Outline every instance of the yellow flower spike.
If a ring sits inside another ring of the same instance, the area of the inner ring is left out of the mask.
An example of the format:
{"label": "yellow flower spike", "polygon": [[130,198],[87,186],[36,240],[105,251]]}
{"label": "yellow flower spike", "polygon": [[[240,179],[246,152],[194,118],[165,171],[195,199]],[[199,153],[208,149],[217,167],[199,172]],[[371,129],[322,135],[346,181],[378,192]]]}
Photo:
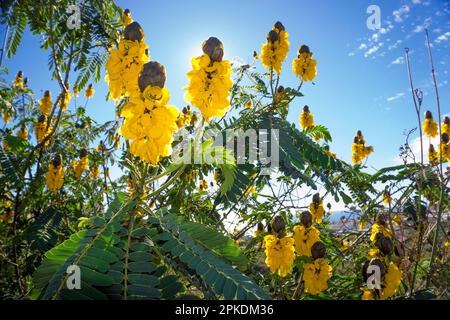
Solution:
{"label": "yellow flower spike", "polygon": [[294,232],[293,236],[295,243],[295,249],[296,253],[302,256],[306,256],[311,257],[311,248],[313,244],[319,241],[320,231],[313,226],[307,227],[302,225],[298,225],[294,227],[293,232]]}
{"label": "yellow flower spike", "polygon": [[66,111],[71,100],[70,85],[69,83],[66,83],[65,86],[67,90],[68,91],[62,92],[61,91],[59,104],[62,109],[62,111]]}
{"label": "yellow flower spike", "polygon": [[442,156],[442,162],[450,162],[450,150],[449,135],[446,134],[448,133],[443,133],[441,137],[441,143],[439,143],[439,148],[437,156],[437,157],[439,160]]}
{"label": "yellow flower spike", "polygon": [[436,137],[438,134],[438,124],[434,120],[431,112],[430,111],[426,111],[425,115],[425,119],[422,125],[423,132],[429,137]]}
{"label": "yellow flower spike", "polygon": [[324,215],[325,215],[325,210],[323,206],[323,201],[319,193],[316,193],[313,197],[312,201],[309,207],[311,213],[315,222],[317,223],[321,223]]}
{"label": "yellow flower spike", "polygon": [[314,117],[310,111],[309,106],[305,105],[301,114],[299,120],[301,128],[304,129],[314,126]]}
{"label": "yellow flower spike", "polygon": [[372,225],[371,232],[370,240],[374,243],[376,241],[376,237],[377,233],[381,232],[384,236],[388,237],[392,237],[392,233],[390,229],[387,227],[385,223],[379,222],[377,222]]}
{"label": "yellow flower spike", "polygon": [[28,140],[28,135],[29,133],[27,128],[24,124],[18,132],[17,131],[17,136],[25,140]]}
{"label": "yellow flower spike", "polygon": [[209,187],[207,182],[205,181],[207,180],[202,179],[201,181],[200,179],[199,190],[199,191],[203,191],[208,189],[208,187]]}
{"label": "yellow flower spike", "polygon": [[51,192],[55,192],[61,188],[63,184],[64,180],[64,168],[63,168],[61,155],[57,155],[49,165],[48,168],[46,175],[46,183],[48,188]]}
{"label": "yellow flower spike", "polygon": [[42,113],[46,115],[46,116],[50,115],[50,114],[52,107],[52,101],[51,94],[49,90],[46,90],[43,97],[42,98],[39,102],[39,107]]}
{"label": "yellow flower spike", "polygon": [[92,165],[90,168],[90,177],[95,180],[96,179],[98,178],[100,171],[98,165]]}
{"label": "yellow flower spike", "polygon": [[223,56],[223,44],[218,38],[211,37],[203,43],[202,48],[204,54],[198,57],[192,59],[192,70],[187,73],[187,77],[189,81],[189,85],[183,88],[186,92],[184,99],[199,109],[205,121],[209,123],[212,118],[217,117],[222,117],[229,110],[230,106],[229,96],[233,83],[231,79],[231,66],[230,62],[226,60],[222,60]]}
{"label": "yellow flower spike", "polygon": [[[34,130],[36,138],[36,139],[40,144],[50,133],[50,128],[47,128],[47,119],[45,115],[41,115],[38,119],[34,124]],[[49,138],[45,143],[45,147],[49,144],[50,140]]]}
{"label": "yellow flower spike", "polygon": [[442,133],[446,133],[449,137],[450,135],[450,118],[447,116],[445,116],[441,127]]}
{"label": "yellow flower spike", "polygon": [[215,182],[218,183],[220,182],[221,178],[221,171],[220,169],[216,169],[214,173],[214,177],[213,177]]}
{"label": "yellow flower spike", "polygon": [[354,141],[352,145],[352,162],[355,164],[359,164],[366,158],[375,150],[372,146],[365,146],[365,140],[360,130],[358,130],[356,136],[354,137]]}
{"label": "yellow flower spike", "polygon": [[116,149],[117,150],[120,146],[120,139],[119,135],[116,134],[114,137],[114,146],[113,144],[114,149]]}
{"label": "yellow flower spike", "polygon": [[380,297],[383,301],[395,295],[401,282],[402,276],[402,272],[399,268],[394,262],[390,262],[387,273],[386,274],[384,278],[384,287],[381,293]]}
{"label": "yellow flower spike", "polygon": [[273,70],[279,75],[281,74],[282,64],[286,57],[289,50],[290,44],[288,38],[288,34],[285,30],[284,26],[281,22],[277,22],[267,36],[267,42],[262,45],[261,52],[261,61],[264,67],[270,71]]}
{"label": "yellow flower spike", "polygon": [[92,84],[89,84],[85,91],[85,97],[88,99],[92,98],[95,92],[95,91]]}
{"label": "yellow flower spike", "polygon": [[87,150],[85,149],[81,149],[79,153],[80,157],[80,159],[74,162],[73,165],[74,172],[77,179],[80,179],[83,172],[88,168],[89,162],[87,155]]}
{"label": "yellow flower spike", "polygon": [[272,273],[278,273],[279,276],[283,278],[292,273],[292,269],[295,256],[294,241],[291,237],[285,236],[280,238],[276,235],[266,235],[264,238],[265,255],[266,255],[265,263],[269,268]]}
{"label": "yellow flower spike", "polygon": [[257,225],[257,229],[253,234],[254,238],[258,237],[261,234],[265,231],[264,226],[260,221]]}
{"label": "yellow flower spike", "polygon": [[253,107],[253,103],[251,99],[250,99],[245,103],[244,107],[247,109],[252,109]]}
{"label": "yellow flower spike", "polygon": [[361,300],[374,300],[374,296],[372,291],[367,289],[361,289],[363,290],[363,294],[362,295]]}
{"label": "yellow flower spike", "polygon": [[8,112],[4,112],[3,117],[3,119],[6,125],[7,124],[10,122],[11,118],[11,114]]}
{"label": "yellow flower spike", "polygon": [[121,17],[119,17],[119,23],[126,27],[127,26],[133,22],[133,21],[130,10],[129,9],[125,9],[123,12],[123,18],[124,16],[123,22]]}
{"label": "yellow flower spike", "polygon": [[24,87],[23,75],[23,71],[21,69],[17,74],[14,80],[13,79],[13,84],[16,89],[22,90]]}
{"label": "yellow flower spike", "polygon": [[340,250],[345,251],[349,248],[350,244],[350,242],[349,241],[343,240],[342,242],[341,240]]}
{"label": "yellow flower spike", "polygon": [[138,79],[144,65],[150,58],[148,51],[148,47],[144,40],[144,32],[141,27],[137,22],[133,22],[126,26],[124,33],[124,38],[119,43],[118,48],[110,50],[110,56],[106,64],[107,75],[106,80],[110,89],[109,98],[113,100],[117,100],[123,96],[128,97],[135,95],[139,96],[141,92],[139,91]]}
{"label": "yellow flower spike", "polygon": [[322,258],[319,258],[310,263],[305,264],[304,269],[304,274],[303,276],[305,288],[305,292],[314,295],[316,295],[322,292],[328,288],[328,281],[331,276],[332,268],[328,263],[326,259]]}
{"label": "yellow flower spike", "polygon": [[315,59],[312,59],[312,54],[310,51],[309,47],[305,45],[301,45],[298,50],[298,54],[297,58],[293,60],[292,64],[292,68],[295,75],[300,78],[304,81],[313,81],[317,74],[317,66],[316,68],[317,63]]}
{"label": "yellow flower spike", "polygon": [[439,161],[438,151],[437,153],[436,151],[433,144],[430,144],[429,146],[428,155],[428,159],[431,165],[436,165]]}
{"label": "yellow flower spike", "polygon": [[122,110],[122,115],[125,119],[123,124],[120,130],[120,134],[127,140],[132,140],[130,147],[130,152],[144,161],[156,166],[162,158],[170,155],[172,151],[171,146],[173,139],[173,134],[178,128],[176,121],[180,113],[174,106],[167,105],[170,98],[169,90],[164,87],[166,77],[164,66],[155,61],[151,61],[144,65],[139,77],[138,84],[140,94],[132,96]]}

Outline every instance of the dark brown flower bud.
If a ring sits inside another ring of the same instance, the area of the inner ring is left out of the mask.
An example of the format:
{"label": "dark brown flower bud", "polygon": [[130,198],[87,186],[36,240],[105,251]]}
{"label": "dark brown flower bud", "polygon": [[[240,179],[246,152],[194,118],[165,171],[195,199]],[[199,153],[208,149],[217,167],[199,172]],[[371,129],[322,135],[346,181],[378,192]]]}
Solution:
{"label": "dark brown flower bud", "polygon": [[314,194],[312,199],[313,203],[318,204],[320,203],[321,199],[320,195],[321,194],[317,193],[315,194]]}
{"label": "dark brown flower bud", "polygon": [[284,233],[285,229],[285,222],[283,218],[279,215],[277,215],[273,220],[271,223],[272,229],[274,233],[280,234]]}
{"label": "dark brown flower bud", "polygon": [[124,12],[125,16],[126,15],[130,14],[130,10],[129,9],[125,9]]}
{"label": "dark brown flower bud", "polygon": [[307,105],[306,104],[303,108],[303,111],[306,112],[310,112],[309,106]]}
{"label": "dark brown flower bud", "polygon": [[275,30],[271,30],[268,34],[267,37],[267,41],[272,42],[270,43],[274,43],[279,40],[279,35]]}
{"label": "dark brown flower bud", "polygon": [[299,54],[306,53],[311,53],[309,47],[306,45],[301,45],[298,51]]}
{"label": "dark brown flower bud", "polygon": [[55,155],[55,156],[52,162],[52,163],[54,167],[59,167],[62,163],[62,158],[60,154],[59,154]]}
{"label": "dark brown flower bud", "polygon": [[357,136],[362,136],[362,131],[360,130],[357,131]]}
{"label": "dark brown flower bud", "polygon": [[136,22],[133,22],[126,26],[124,32],[124,36],[126,40],[136,41],[140,41],[139,42],[143,39],[144,35],[143,29],[141,28],[140,24]]}
{"label": "dark brown flower bud", "polygon": [[353,142],[355,143],[359,143],[359,137],[357,136],[355,136]]}
{"label": "dark brown flower bud", "polygon": [[285,29],[284,25],[279,21],[278,21],[274,24],[274,28],[278,30],[280,33],[280,31],[284,31]]}
{"label": "dark brown flower bud", "polygon": [[212,61],[218,61],[218,62],[222,61],[224,54],[224,50],[222,42],[217,38],[213,37],[210,37],[209,39],[203,42],[202,47],[202,51],[209,56]]}
{"label": "dark brown flower bud", "polygon": [[143,68],[139,76],[138,82],[141,92],[143,92],[147,86],[157,86],[163,88],[165,84],[166,78],[166,74],[165,69],[163,65],[155,61],[151,61],[146,63]]}
{"label": "dark brown flower bud", "polygon": [[448,125],[449,123],[450,125],[450,119],[447,115],[446,118],[445,116],[443,122]]}
{"label": "dark brown flower bud", "polygon": [[44,92],[44,96],[46,97],[50,96],[50,92],[51,91],[47,90]]}
{"label": "dark brown flower bud", "polygon": [[79,157],[82,158],[86,157],[88,153],[86,149],[84,148],[82,149],[80,149],[79,153]]}
{"label": "dark brown flower bud", "polygon": [[449,137],[447,133],[443,133],[442,136],[442,140],[444,143],[448,143],[449,141]]}
{"label": "dark brown flower bud", "polygon": [[384,255],[388,255],[392,253],[393,249],[393,243],[390,237],[388,237],[384,236],[381,232],[379,233],[377,233],[376,236],[375,244],[377,247]]}
{"label": "dark brown flower bud", "polygon": [[282,94],[285,90],[283,86],[280,85],[277,90],[278,95],[279,94]]}
{"label": "dark brown flower bud", "polygon": [[385,226],[387,224],[387,220],[385,215],[381,214],[379,214],[376,219],[376,224],[377,222],[380,226],[381,225]]}
{"label": "dark brown flower bud", "polygon": [[320,241],[318,241],[314,243],[311,248],[311,253],[313,260],[325,257],[326,252],[326,248],[324,244]]}
{"label": "dark brown flower bud", "polygon": [[433,117],[431,111],[427,110],[425,113],[425,118],[428,119],[432,119]]}
{"label": "dark brown flower bud", "polygon": [[260,231],[264,231],[264,227],[263,223],[259,222],[257,226],[257,230]]}
{"label": "dark brown flower bud", "polygon": [[43,114],[39,116],[38,121],[40,123],[42,123],[46,121],[46,116]]}
{"label": "dark brown flower bud", "polygon": [[301,224],[305,227],[310,227],[312,225],[312,221],[313,219],[312,214],[308,211],[303,211],[301,215],[300,220]]}
{"label": "dark brown flower bud", "polygon": [[429,147],[429,153],[434,153],[435,151],[434,145],[432,144],[430,144]]}

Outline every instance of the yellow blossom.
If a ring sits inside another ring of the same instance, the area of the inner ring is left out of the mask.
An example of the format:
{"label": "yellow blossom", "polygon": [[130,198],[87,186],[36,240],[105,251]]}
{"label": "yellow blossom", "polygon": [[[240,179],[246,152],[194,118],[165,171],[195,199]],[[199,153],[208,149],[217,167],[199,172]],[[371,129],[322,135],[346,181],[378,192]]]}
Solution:
{"label": "yellow blossom", "polygon": [[305,292],[311,294],[316,295],[328,288],[328,281],[331,276],[332,267],[328,264],[327,260],[323,258],[319,258],[310,263],[305,264],[304,269],[304,274],[303,276],[305,288]]}
{"label": "yellow blossom", "polygon": [[23,74],[24,73],[20,70],[17,74],[14,80],[13,79],[13,84],[16,89],[22,90],[24,87]]}
{"label": "yellow blossom", "polygon": [[29,135],[27,127],[24,124],[18,132],[17,131],[17,136],[25,140],[28,140],[28,133]]}
{"label": "yellow blossom", "polygon": [[[229,110],[230,106],[229,94],[233,84],[231,78],[231,66],[230,62],[226,60],[222,60],[223,52],[223,46],[219,39],[211,37],[203,43],[203,50],[205,54],[192,59],[192,70],[186,74],[190,84],[183,89],[187,90],[184,99],[199,109],[206,122],[208,122],[214,117],[222,117]],[[213,50],[214,55],[209,51]],[[212,47],[215,49],[210,49]]]}
{"label": "yellow blossom", "polygon": [[311,257],[311,246],[319,240],[320,231],[313,226],[307,227],[302,225],[298,225],[294,227],[293,232],[294,232],[293,236],[295,243],[295,249],[296,253],[302,256],[306,256]]}
{"label": "yellow blossom", "polygon": [[384,236],[388,237],[392,237],[392,233],[390,229],[387,227],[383,225],[378,223],[374,223],[372,226],[371,231],[370,241],[375,242],[377,233],[381,232]]}
{"label": "yellow blossom", "polygon": [[39,107],[42,113],[46,115],[46,116],[50,115],[50,114],[52,107],[52,101],[51,94],[49,90],[48,90],[46,91],[45,91],[44,95],[40,101],[39,102]]}
{"label": "yellow blossom", "polygon": [[429,137],[436,137],[438,134],[438,124],[434,120],[431,112],[426,110],[425,119],[422,125],[423,130],[425,134]]}
{"label": "yellow blossom", "polygon": [[62,187],[64,180],[64,169],[62,165],[61,155],[57,155],[53,161],[49,164],[48,169],[46,175],[46,183],[48,188],[51,192],[55,192]]}
{"label": "yellow blossom", "polygon": [[274,70],[279,76],[282,68],[282,64],[286,57],[289,49],[290,44],[288,38],[288,34],[285,29],[281,22],[277,22],[267,36],[267,42],[263,44],[261,51],[261,61],[264,67],[270,71]]}
{"label": "yellow blossom", "polygon": [[88,84],[90,85],[86,88],[85,93],[85,97],[89,99],[89,98],[93,97],[93,96],[95,92],[95,91],[92,84]]}
{"label": "yellow blossom", "polygon": [[387,299],[395,295],[401,282],[402,276],[402,272],[399,268],[394,262],[390,262],[387,273],[386,274],[384,278],[384,287],[382,290],[380,297],[383,300]]}
{"label": "yellow blossom", "polygon": [[310,111],[308,106],[306,105],[305,105],[299,119],[301,127],[301,128],[305,129],[311,127],[315,125],[314,122],[314,117]]}
{"label": "yellow blossom", "polygon": [[269,268],[272,273],[278,273],[280,277],[285,277],[292,272],[293,263],[295,258],[294,240],[290,237],[286,236],[279,238],[275,235],[266,235],[264,238],[264,243],[266,259],[265,260],[266,264]]}
{"label": "yellow blossom", "polygon": [[298,54],[297,58],[293,60],[292,64],[292,68],[295,75],[300,78],[304,81],[313,81],[317,74],[317,70],[316,65],[317,63],[315,59],[312,59],[312,54],[310,51],[308,46],[303,45],[298,48]]}

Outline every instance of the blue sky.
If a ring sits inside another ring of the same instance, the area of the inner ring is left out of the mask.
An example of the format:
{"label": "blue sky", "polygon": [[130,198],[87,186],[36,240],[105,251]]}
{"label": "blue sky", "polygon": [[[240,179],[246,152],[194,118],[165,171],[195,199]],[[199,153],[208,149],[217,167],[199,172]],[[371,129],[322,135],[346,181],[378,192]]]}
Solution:
{"label": "blue sky", "polygon": [[[289,33],[291,48],[283,68],[281,85],[294,87],[298,83],[291,72],[291,63],[300,44],[308,44],[318,62],[318,75],[313,86],[310,82],[303,87],[304,97],[296,100],[290,105],[289,120],[297,124],[302,105],[308,104],[315,116],[316,123],[329,127],[334,140],[330,147],[341,159],[350,162],[352,140],[356,130],[362,129],[368,144],[375,146],[375,152],[366,163],[371,167],[378,168],[395,164],[399,146],[404,142],[404,130],[416,127],[416,119],[409,90],[404,53],[405,46],[412,49],[411,57],[415,84],[424,91],[424,107],[436,114],[436,106],[425,42],[424,25],[429,29],[437,72],[443,114],[450,113],[449,69],[450,21],[450,1],[434,0],[373,1],[251,1],[247,0],[219,2],[193,0],[189,1],[164,1],[118,0],[118,5],[131,10],[133,18],[144,28],[152,59],[166,65],[168,87],[171,93],[171,103],[180,109],[186,104],[183,100],[184,93],[182,89],[187,83],[185,73],[189,71],[191,57],[200,54],[201,42],[211,36],[217,36],[225,45],[225,59],[252,62],[253,50],[259,51],[267,33],[276,21],[282,21]],[[4,62],[10,71],[8,82],[12,80],[19,69],[23,70],[38,98],[44,90],[51,89],[56,93],[56,84],[50,85],[50,73],[47,69],[47,54],[39,49],[39,37],[27,33],[17,55]],[[114,107],[112,101],[106,102],[107,85],[101,80],[96,86],[96,96],[88,103],[87,113],[99,122],[114,119]],[[366,10],[373,3],[381,8],[381,29],[377,31],[369,30],[366,25],[367,15]],[[263,72],[262,66],[257,61],[256,68]]]}

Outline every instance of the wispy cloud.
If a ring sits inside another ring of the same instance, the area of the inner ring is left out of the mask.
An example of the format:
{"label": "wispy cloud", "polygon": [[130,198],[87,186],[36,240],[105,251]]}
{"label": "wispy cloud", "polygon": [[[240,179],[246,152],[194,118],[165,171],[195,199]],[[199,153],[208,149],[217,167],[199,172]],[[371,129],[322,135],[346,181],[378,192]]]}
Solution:
{"label": "wispy cloud", "polygon": [[404,64],[405,60],[404,57],[400,56],[401,57],[398,57],[390,63],[395,65],[400,64]]}
{"label": "wispy cloud", "polygon": [[399,93],[398,93],[393,96],[387,98],[386,101],[390,102],[395,100],[399,99],[405,95],[403,94],[405,93],[401,92]]}
{"label": "wispy cloud", "polygon": [[401,22],[409,16],[408,14],[410,11],[410,7],[407,5],[403,5],[398,9],[393,11],[394,21],[398,23]]}
{"label": "wispy cloud", "polygon": [[438,44],[442,42],[447,41],[450,37],[450,31],[447,32],[443,34],[442,34],[435,39],[434,43]]}

